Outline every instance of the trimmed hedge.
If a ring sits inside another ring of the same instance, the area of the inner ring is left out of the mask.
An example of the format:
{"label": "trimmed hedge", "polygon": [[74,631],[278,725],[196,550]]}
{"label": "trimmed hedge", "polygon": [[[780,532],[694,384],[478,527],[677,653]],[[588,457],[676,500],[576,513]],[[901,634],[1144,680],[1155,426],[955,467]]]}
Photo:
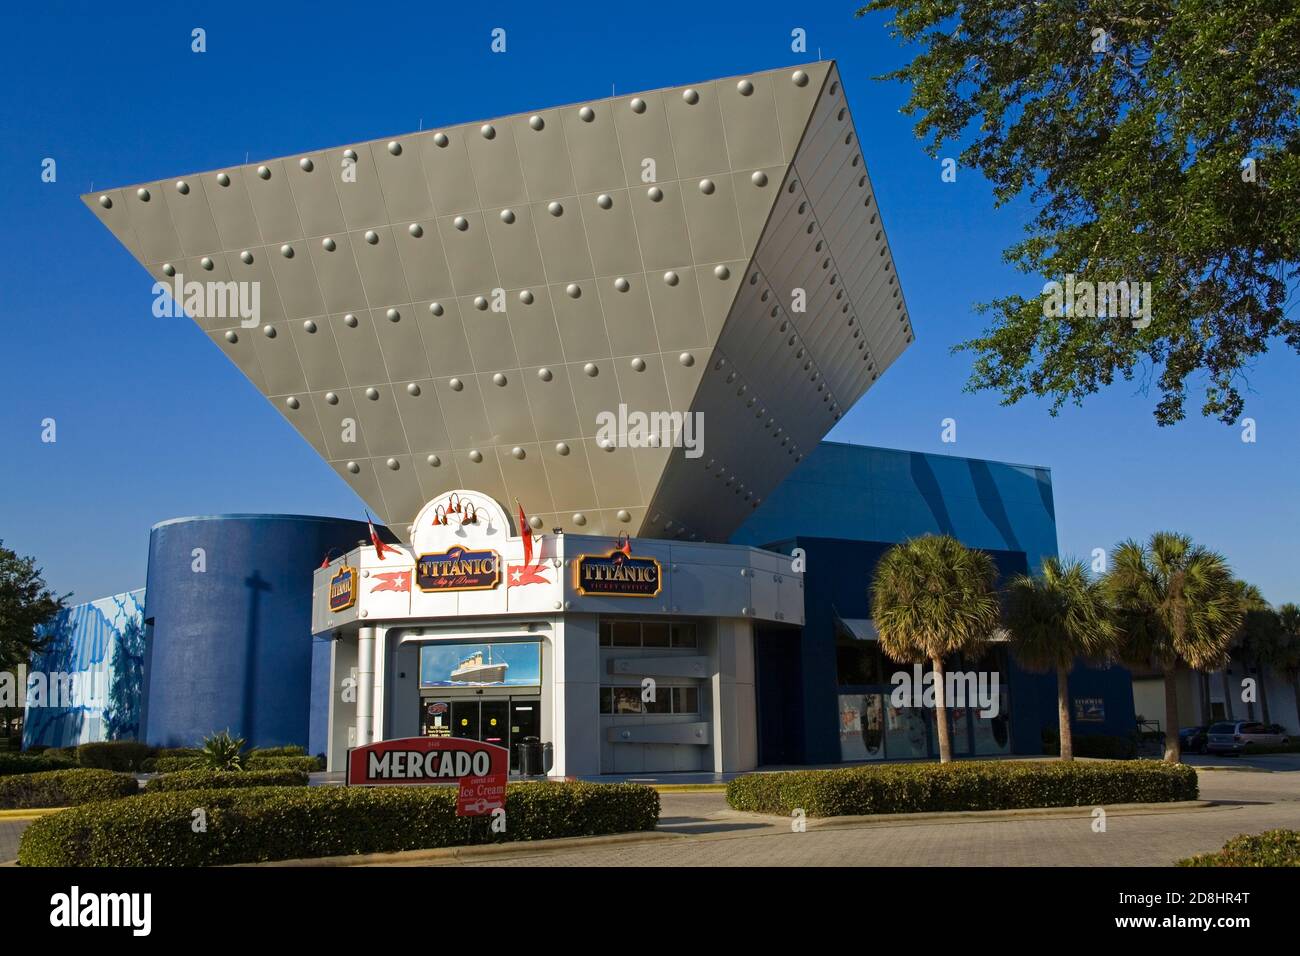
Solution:
{"label": "trimmed hedge", "polygon": [[1277,829],[1256,835],[1241,834],[1229,840],[1221,850],[1196,856],[1178,861],[1177,865],[1184,867],[1300,867],[1300,830]]}
{"label": "trimmed hedge", "polygon": [[139,789],[135,778],[129,774],[97,769],[77,768],[36,773],[12,775],[0,778],[0,809],[13,809],[67,807],[102,801],[114,801],[137,794]]}
{"label": "trimmed hedge", "polygon": [[[317,757],[298,755],[276,755],[268,756],[255,751],[245,757],[244,766],[245,771],[278,770],[291,770],[308,773],[324,770],[324,763]],[[174,755],[161,755],[153,759],[150,765],[155,772],[162,773],[206,769],[202,756]]]}
{"label": "trimmed hedge", "polygon": [[244,764],[245,770],[296,770],[307,773],[320,771],[324,769],[323,762],[316,757],[310,756],[265,756],[254,752],[246,757]]}
{"label": "trimmed hedge", "polygon": [[34,755],[23,753],[14,753],[0,752],[0,777],[16,774],[26,774],[75,768],[76,764],[72,758],[64,755],[55,755],[51,752]]}
{"label": "trimmed hedge", "polygon": [[309,776],[301,771],[289,770],[267,770],[234,772],[200,769],[163,774],[149,781],[144,788],[146,792],[289,786],[307,786]]}
{"label": "trimmed hedge", "polygon": [[181,756],[161,755],[152,759],[148,766],[151,772],[167,773],[199,769],[203,767],[202,757],[194,756]]}
{"label": "trimmed hedge", "polygon": [[[145,794],[128,801],[75,808],[37,820],[25,829],[19,847],[19,863],[28,866],[204,866],[653,830],[657,824],[660,798],[654,789],[633,784],[519,783],[507,785],[506,833],[492,833],[490,817],[456,817],[457,788],[444,786],[371,788],[348,787],[220,789]],[[194,810],[205,810],[206,832],[193,832]]]}
{"label": "trimmed hedge", "polygon": [[145,762],[155,751],[146,744],[134,741],[105,741],[82,744],[76,749],[76,761],[81,767],[108,770],[120,772],[139,772]]}
{"label": "trimmed hedge", "polygon": [[250,751],[248,757],[296,757],[307,756],[305,748],[298,745],[287,745],[285,746],[263,748],[255,748]]}
{"label": "trimmed hedge", "polygon": [[1058,807],[1193,800],[1199,793],[1195,769],[1187,765],[1148,761],[1048,762],[1042,761],[965,761],[946,764],[895,764],[827,770],[765,773],[735,778],[727,786],[727,803],[736,810],[786,815],[799,808],[811,817]]}

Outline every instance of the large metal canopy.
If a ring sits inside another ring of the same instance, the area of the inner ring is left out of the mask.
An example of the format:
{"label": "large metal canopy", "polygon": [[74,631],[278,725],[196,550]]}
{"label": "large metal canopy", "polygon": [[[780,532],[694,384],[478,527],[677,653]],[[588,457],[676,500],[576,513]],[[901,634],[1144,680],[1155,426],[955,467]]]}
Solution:
{"label": "large metal canopy", "polygon": [[[423,503],[455,487],[474,487],[506,503],[518,498],[542,527],[705,540],[725,540],[913,340],[912,328],[836,66],[830,61],[478,122],[88,194],[86,204],[159,282],[260,283],[260,317],[253,328],[231,316],[192,315],[205,332],[373,510],[401,534]],[[627,411],[703,413],[702,454],[692,458],[683,447],[601,447],[598,415]]]}

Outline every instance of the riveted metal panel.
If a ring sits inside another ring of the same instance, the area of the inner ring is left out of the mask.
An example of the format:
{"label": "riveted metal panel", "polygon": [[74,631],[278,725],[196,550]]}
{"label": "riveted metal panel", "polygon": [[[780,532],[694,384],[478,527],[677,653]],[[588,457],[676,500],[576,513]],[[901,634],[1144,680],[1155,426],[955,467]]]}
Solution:
{"label": "riveted metal panel", "polygon": [[401,305],[382,310],[375,310],[372,314],[387,372],[387,381],[404,386],[408,381],[429,378],[431,371],[418,324],[420,320],[419,314],[413,305]]}
{"label": "riveted metal panel", "polygon": [[[621,530],[698,539],[727,536],[908,344],[913,333],[836,69],[818,63],[478,122],[193,175],[94,194],[82,198],[157,279],[258,283],[261,309],[249,329],[238,315],[194,315],[195,320],[383,519],[400,530],[417,502],[451,488],[472,486],[503,500],[522,491],[544,520],[607,536]],[[704,447],[698,460],[670,447],[596,448],[599,425],[622,404],[644,411],[704,415]],[[349,417],[358,422],[357,442],[346,441]],[[806,312],[791,308],[795,289],[802,290]],[[645,159],[654,160],[654,182],[643,179]]]}
{"label": "riveted metal panel", "polygon": [[537,199],[574,195],[576,191],[562,126],[559,120],[560,111],[551,109],[516,117],[510,121],[514,129],[519,160],[528,196]]}
{"label": "riveted metal panel", "polygon": [[[285,171],[293,196],[299,221],[305,237],[318,237],[345,231],[346,226],[334,184],[341,172],[339,166],[330,167],[330,155],[325,150],[301,155],[285,162]],[[211,188],[206,180],[203,187],[205,191]]]}
{"label": "riveted metal panel", "polygon": [[184,252],[191,256],[219,252],[222,248],[221,239],[219,235],[207,201],[202,176],[184,180],[184,193],[177,186],[177,182],[162,185],[158,199],[166,204],[169,215]]}
{"label": "riveted metal panel", "polygon": [[629,191],[624,189],[612,189],[606,192],[581,196],[578,205],[582,216],[594,271],[597,276],[620,276],[642,271],[642,260]]}
{"label": "riveted metal panel", "polygon": [[415,308],[432,374],[436,377],[472,372],[474,367],[464,326],[462,322],[459,303],[455,298],[444,298],[415,304]]}
{"label": "riveted metal panel", "polygon": [[516,289],[544,283],[546,279],[539,244],[533,223],[533,208],[525,204],[503,208],[497,215],[487,215],[485,222],[493,257],[496,264],[502,287],[506,289]]}
{"label": "riveted metal panel", "polygon": [[410,135],[395,138],[383,144],[374,144],[371,154],[374,162],[387,212],[382,221],[395,223],[429,219],[436,215],[425,180],[421,159],[420,137]]}
{"label": "riveted metal panel", "polygon": [[642,355],[660,350],[647,286],[654,278],[639,274],[628,274],[612,278],[601,278],[595,283],[600,297],[612,354],[616,356]]}
{"label": "riveted metal panel", "polygon": [[421,220],[416,222],[408,223],[394,230],[394,240],[410,294],[417,300],[428,300],[453,296],[455,292],[436,221],[432,220]]}
{"label": "riveted metal panel", "polygon": [[[514,348],[506,313],[493,311],[492,303],[498,300],[495,295],[483,295],[470,298],[461,298],[459,302],[474,368],[481,371],[498,371],[515,368],[519,364]],[[509,302],[503,292],[501,302]]]}
{"label": "riveted metal panel", "polygon": [[284,243],[303,235],[289,182],[284,170],[284,164],[277,159],[253,166],[242,167],[242,174],[263,241],[269,243]]}
{"label": "riveted metal panel", "polygon": [[525,367],[563,362],[564,355],[550,297],[550,290],[543,284],[507,293],[505,314],[518,363]]}

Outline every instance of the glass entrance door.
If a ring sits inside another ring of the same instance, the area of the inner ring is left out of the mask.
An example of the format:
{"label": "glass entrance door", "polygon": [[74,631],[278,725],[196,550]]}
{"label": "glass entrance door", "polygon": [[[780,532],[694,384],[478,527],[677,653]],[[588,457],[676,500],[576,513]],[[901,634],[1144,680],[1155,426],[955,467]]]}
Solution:
{"label": "glass entrance door", "polygon": [[519,760],[516,745],[527,738],[541,738],[541,710],[539,697],[505,699],[444,699],[424,698],[421,702],[421,729],[425,736],[452,736],[477,740],[509,749],[510,770],[517,770]]}
{"label": "glass entrance door", "polygon": [[481,700],[480,721],[481,735],[479,739],[486,743],[508,748],[510,744],[509,732],[510,728],[507,721],[509,702],[505,700]]}
{"label": "glass entrance door", "polygon": [[451,704],[452,736],[480,740],[480,723],[479,700],[453,700]]}
{"label": "glass entrance door", "polygon": [[510,758],[511,770],[519,770],[519,754],[515,745],[527,738],[540,738],[540,700],[536,698],[527,699],[511,699],[510,704],[510,727],[512,744]]}

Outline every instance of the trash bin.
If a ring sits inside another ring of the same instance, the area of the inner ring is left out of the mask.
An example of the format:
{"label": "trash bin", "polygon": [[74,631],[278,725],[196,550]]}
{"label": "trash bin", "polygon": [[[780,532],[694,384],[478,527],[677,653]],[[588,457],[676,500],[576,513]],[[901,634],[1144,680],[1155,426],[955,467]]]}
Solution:
{"label": "trash bin", "polygon": [[544,772],[542,768],[542,749],[539,738],[535,736],[526,736],[516,745],[518,761],[518,769],[521,775],[528,776],[537,776]]}
{"label": "trash bin", "polygon": [[548,774],[553,765],[554,761],[554,747],[552,742],[545,742],[540,745],[539,762],[542,774]]}

